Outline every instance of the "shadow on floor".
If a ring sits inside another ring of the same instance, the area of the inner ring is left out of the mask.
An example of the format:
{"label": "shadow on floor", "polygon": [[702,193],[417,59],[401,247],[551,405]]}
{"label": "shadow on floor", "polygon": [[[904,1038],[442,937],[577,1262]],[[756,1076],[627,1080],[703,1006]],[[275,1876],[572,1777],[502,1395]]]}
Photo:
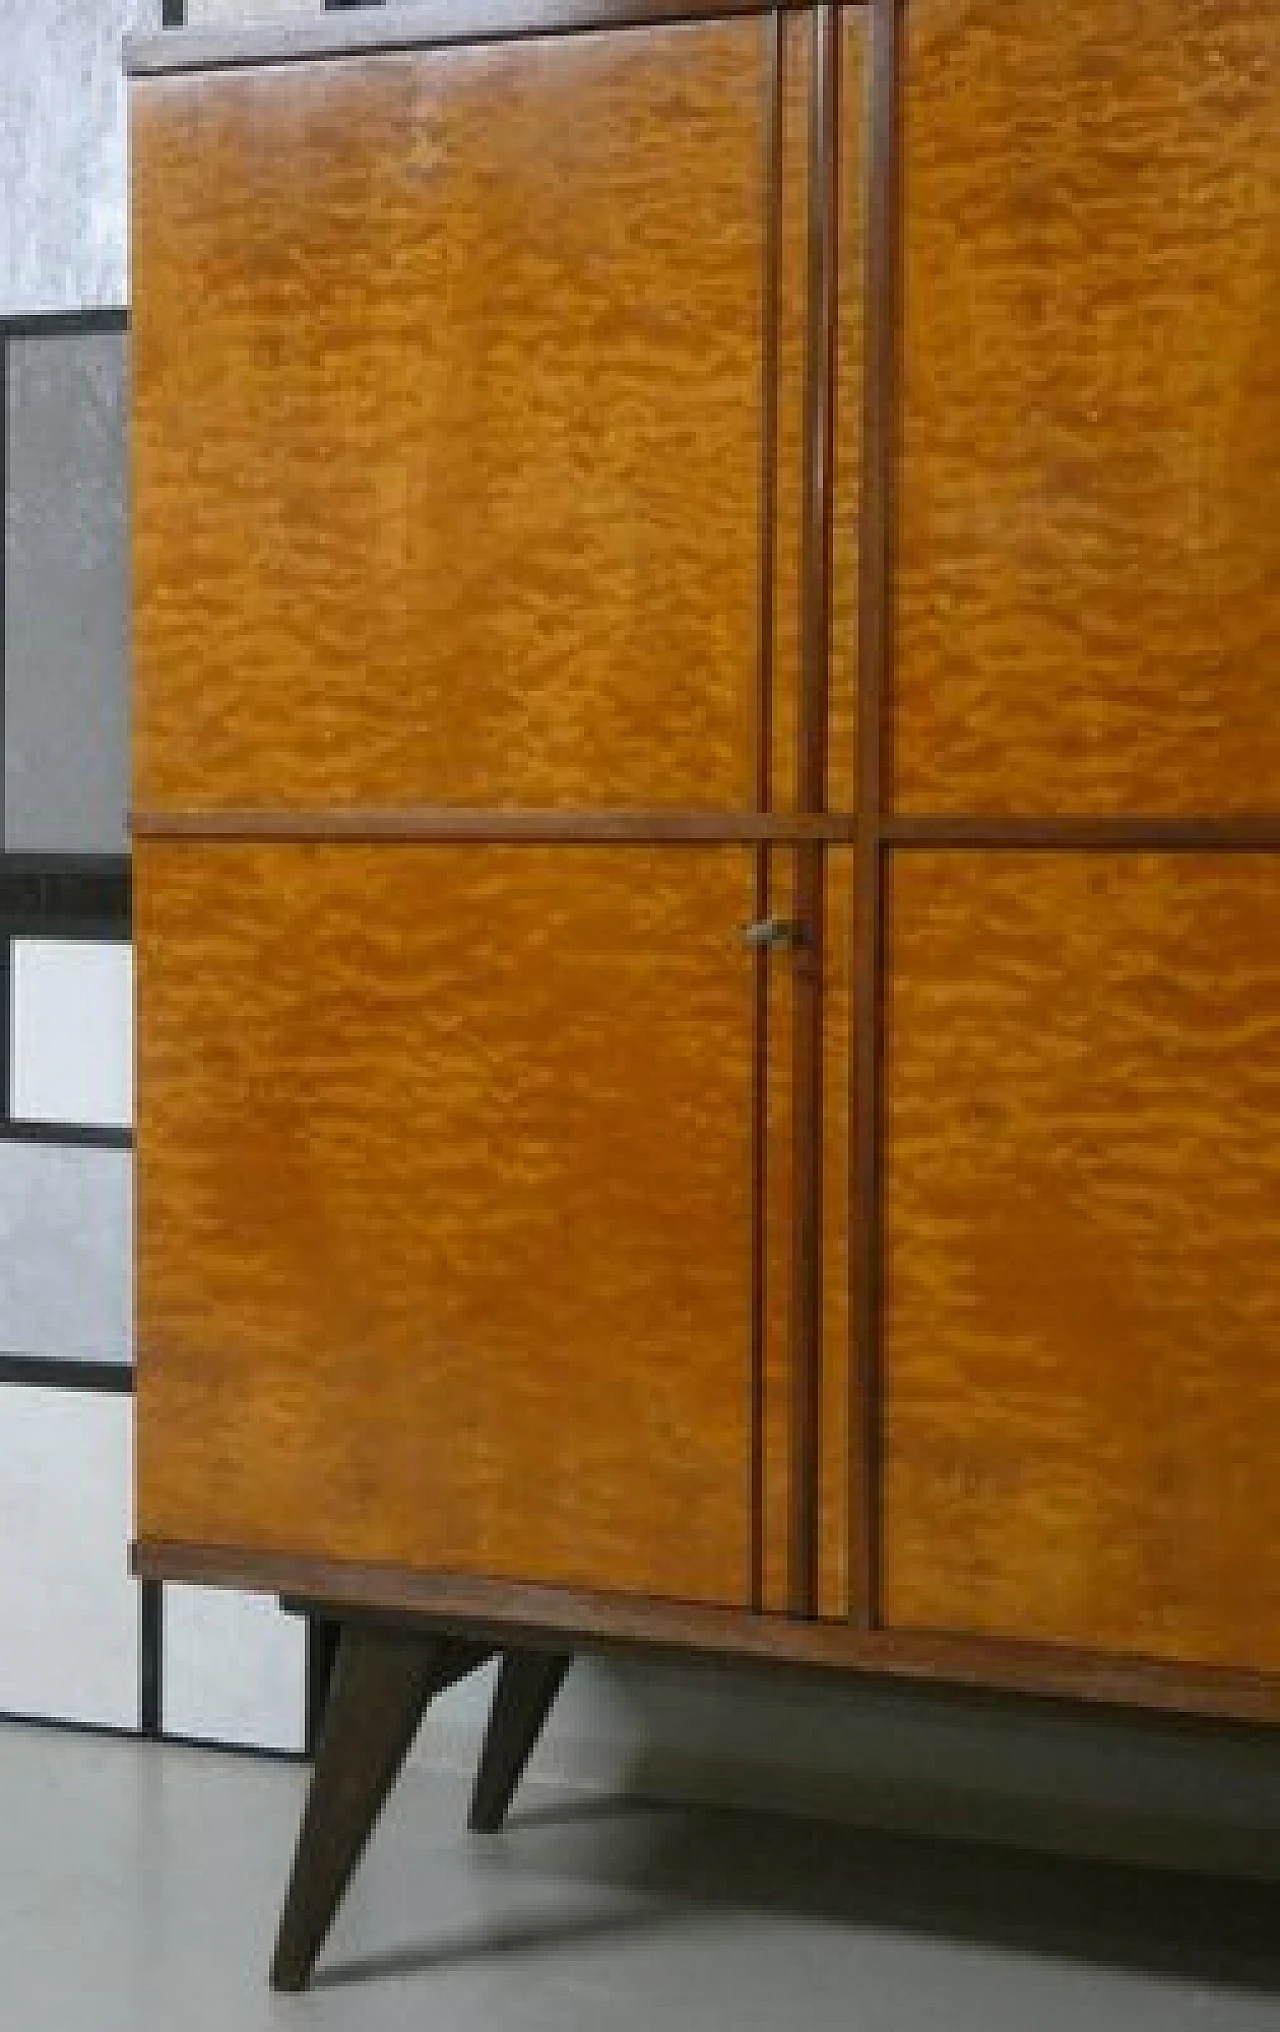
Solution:
{"label": "shadow on floor", "polygon": [[1280,1996],[1280,1886],[1034,1854],[743,1812],[713,1811],[592,1798],[517,1809],[501,1835],[467,1837],[470,1857],[482,1875],[500,1871],[505,1891],[557,1886],[557,1910],[544,1918],[494,1918],[433,1942],[328,1965],[316,1973],[316,1988],[435,1970],[481,1958],[563,1951],[579,1942],[649,1933],[733,1911],[797,1918],[1154,1976],[1203,1982],[1266,1998]]}

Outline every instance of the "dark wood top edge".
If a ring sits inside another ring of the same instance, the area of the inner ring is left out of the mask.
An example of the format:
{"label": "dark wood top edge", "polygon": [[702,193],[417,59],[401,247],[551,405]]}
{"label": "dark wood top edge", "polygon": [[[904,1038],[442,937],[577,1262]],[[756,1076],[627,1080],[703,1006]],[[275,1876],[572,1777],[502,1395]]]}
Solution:
{"label": "dark wood top edge", "polygon": [[123,44],[125,73],[136,78],[191,72],[224,71],[310,60],[381,55],[452,46],[573,35],[591,31],[724,21],[801,7],[805,0],[413,0],[413,4],[336,10],[312,19],[248,27],[198,28],[129,34]]}
{"label": "dark wood top edge", "polygon": [[135,839],[266,842],[274,841],[606,845],[742,845],[849,840],[855,827],[852,815],[658,810],[545,811],[421,808],[411,809],[308,811],[237,810],[154,812],[133,813],[130,828]]}
{"label": "dark wood top edge", "polygon": [[138,1540],[131,1549],[131,1568],[138,1577],[252,1590],[321,1605],[327,1613],[432,1621],[501,1640],[571,1638],[576,1647],[671,1649],[707,1656],[875,1674],[893,1678],[1254,1723],[1280,1724],[1280,1677],[1226,1668],[1181,1665],[1140,1657],[1109,1657],[1048,1646],[946,1633],[868,1629],[844,1621],[805,1621],[741,1610],[609,1595],[240,1549]]}
{"label": "dark wood top edge", "polygon": [[1046,816],[1042,817],[943,815],[929,815],[887,817],[880,826],[880,845],[900,849],[947,847],[984,848],[1036,848],[1271,851],[1280,848],[1280,816],[1245,814],[1213,817],[1141,815],[1123,816]]}

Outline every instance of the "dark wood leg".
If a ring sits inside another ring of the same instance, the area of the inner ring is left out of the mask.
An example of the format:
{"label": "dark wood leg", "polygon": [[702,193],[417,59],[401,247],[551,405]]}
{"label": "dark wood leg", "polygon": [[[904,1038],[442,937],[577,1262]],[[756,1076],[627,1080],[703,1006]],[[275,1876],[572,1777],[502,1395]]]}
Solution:
{"label": "dark wood leg", "polygon": [[476,1831],[495,1831],[500,1827],[571,1662],[569,1655],[507,1650],[503,1658],[469,1814],[469,1826]]}
{"label": "dark wood leg", "polygon": [[321,1734],[341,1632],[341,1624],[315,1613],[304,1612],[306,1632],[306,1729],[305,1752],[308,1757],[314,1758]]}
{"label": "dark wood leg", "polygon": [[343,1625],[306,1808],[272,1964],[271,1986],[284,1992],[304,1989],[339,1905],[413,1741],[426,1706],[434,1696],[484,1662],[492,1647],[439,1635],[411,1633],[355,1623]]}

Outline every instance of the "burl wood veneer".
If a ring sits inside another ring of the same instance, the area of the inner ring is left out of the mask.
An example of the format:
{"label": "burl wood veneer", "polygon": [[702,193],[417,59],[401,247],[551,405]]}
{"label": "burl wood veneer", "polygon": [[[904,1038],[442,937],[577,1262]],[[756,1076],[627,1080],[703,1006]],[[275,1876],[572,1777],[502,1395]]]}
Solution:
{"label": "burl wood veneer", "polygon": [[1244,0],[912,0],[904,15],[904,310],[892,774],[894,806],[902,812],[1274,813],[1280,805],[1280,568],[1280,346],[1280,40],[1274,8]]}
{"label": "burl wood veneer", "polygon": [[141,1534],[744,1605],[750,1592],[751,957],[737,935],[753,903],[749,850],[186,846],[153,843],[137,855],[138,994],[148,1014],[139,1039],[138,1311],[144,1329],[138,1520]]}
{"label": "burl wood veneer", "polygon": [[920,854],[898,856],[891,883],[886,1073],[885,1614],[890,1625],[972,1631],[1219,1665],[1280,1669],[1280,1479],[1276,1471],[1280,1392],[1280,858],[1254,855]]}
{"label": "burl wood veneer", "polygon": [[136,93],[133,119],[134,487],[144,506],[135,546],[135,793],[143,808],[386,805],[751,807],[755,800],[767,87],[766,25],[750,20],[158,81]]}

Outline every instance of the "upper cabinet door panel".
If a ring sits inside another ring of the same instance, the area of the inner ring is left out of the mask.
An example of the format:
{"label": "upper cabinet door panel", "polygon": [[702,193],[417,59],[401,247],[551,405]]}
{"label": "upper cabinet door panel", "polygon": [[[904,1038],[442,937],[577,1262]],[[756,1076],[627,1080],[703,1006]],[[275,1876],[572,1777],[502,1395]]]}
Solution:
{"label": "upper cabinet door panel", "polygon": [[1280,42],[1275,8],[1235,0],[911,0],[905,86],[905,320],[894,766],[899,811],[1178,813],[1280,810],[1280,716],[1274,708],[1280,620]]}
{"label": "upper cabinet door panel", "polygon": [[769,68],[764,22],[732,22],[143,82],[134,89],[133,178],[136,801],[143,808],[382,804],[751,806],[755,801]]}

